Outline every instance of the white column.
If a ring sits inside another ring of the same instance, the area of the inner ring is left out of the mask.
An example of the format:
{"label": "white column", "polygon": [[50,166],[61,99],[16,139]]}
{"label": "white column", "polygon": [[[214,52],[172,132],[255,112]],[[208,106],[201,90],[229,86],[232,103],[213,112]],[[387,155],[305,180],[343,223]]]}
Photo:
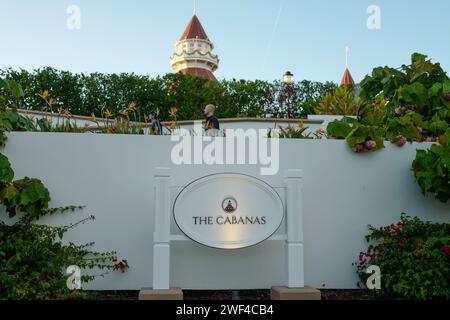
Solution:
{"label": "white column", "polygon": [[170,168],[156,168],[155,179],[155,216],[153,242],[153,290],[166,290],[170,289],[170,201],[169,190]]}
{"label": "white column", "polygon": [[287,228],[286,256],[287,258],[287,284],[289,288],[304,288],[304,273],[303,222],[302,197],[302,170],[287,170],[285,174],[286,192],[286,206]]}

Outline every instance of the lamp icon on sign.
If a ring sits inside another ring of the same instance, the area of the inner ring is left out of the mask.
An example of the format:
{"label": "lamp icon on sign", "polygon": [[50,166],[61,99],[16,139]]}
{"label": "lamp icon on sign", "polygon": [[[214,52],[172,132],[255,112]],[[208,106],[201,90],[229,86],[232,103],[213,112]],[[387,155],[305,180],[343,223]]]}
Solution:
{"label": "lamp icon on sign", "polygon": [[237,202],[234,198],[230,197],[228,197],[224,199],[222,203],[222,208],[225,212],[230,214],[236,211],[237,207]]}

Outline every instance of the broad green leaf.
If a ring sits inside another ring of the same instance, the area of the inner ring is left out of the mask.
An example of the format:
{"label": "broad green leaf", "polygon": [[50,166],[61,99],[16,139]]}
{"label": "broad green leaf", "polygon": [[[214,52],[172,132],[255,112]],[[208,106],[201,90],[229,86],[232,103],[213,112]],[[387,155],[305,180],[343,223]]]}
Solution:
{"label": "broad green leaf", "polygon": [[2,154],[0,154],[0,185],[10,183],[13,179],[14,175],[14,171],[12,169],[9,161],[7,157]]}

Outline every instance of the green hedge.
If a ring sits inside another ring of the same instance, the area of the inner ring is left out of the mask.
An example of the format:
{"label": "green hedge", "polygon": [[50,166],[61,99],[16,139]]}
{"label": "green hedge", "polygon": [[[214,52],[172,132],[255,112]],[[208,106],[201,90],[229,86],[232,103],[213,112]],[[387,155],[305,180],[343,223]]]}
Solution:
{"label": "green hedge", "polygon": [[324,93],[335,91],[336,84],[329,82],[325,83],[304,81],[295,84],[291,89],[286,91],[284,86],[278,81],[271,83],[264,81],[224,80],[216,84],[202,78],[177,74],[169,74],[154,78],[132,74],[104,74],[100,73],[82,74],[77,74],[65,71],[60,71],[49,67],[32,71],[7,69],[0,72],[0,76],[8,80],[13,80],[21,85],[24,91],[24,98],[20,107],[27,109],[40,110],[46,110],[45,102],[37,95],[47,89],[55,102],[54,108],[68,108],[72,114],[89,116],[93,113],[100,117],[102,106],[116,115],[131,102],[135,102],[142,113],[147,113],[159,107],[162,120],[168,120],[168,111],[172,106],[178,109],[178,120],[198,119],[203,118],[203,110],[205,105],[211,103],[218,106],[217,115],[222,118],[265,116],[269,112],[283,112],[281,106],[288,97],[292,101],[293,113],[299,117],[313,112],[318,100]]}

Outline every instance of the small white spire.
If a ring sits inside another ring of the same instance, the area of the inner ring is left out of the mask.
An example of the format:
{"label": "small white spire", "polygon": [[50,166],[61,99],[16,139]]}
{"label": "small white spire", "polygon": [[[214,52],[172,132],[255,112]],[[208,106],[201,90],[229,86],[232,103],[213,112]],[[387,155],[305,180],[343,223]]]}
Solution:
{"label": "small white spire", "polygon": [[349,61],[349,57],[350,47],[348,44],[345,48],[345,65],[347,69],[348,67]]}
{"label": "small white spire", "polygon": [[193,0],[193,14],[196,15],[197,7],[197,0]]}

